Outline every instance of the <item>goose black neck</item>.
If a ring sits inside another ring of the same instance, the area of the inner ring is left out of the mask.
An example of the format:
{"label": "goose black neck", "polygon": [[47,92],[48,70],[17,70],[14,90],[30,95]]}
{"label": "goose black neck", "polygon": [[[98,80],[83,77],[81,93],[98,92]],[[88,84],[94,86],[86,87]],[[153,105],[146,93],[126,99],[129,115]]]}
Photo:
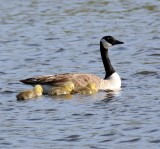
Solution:
{"label": "goose black neck", "polygon": [[108,53],[108,49],[105,49],[100,41],[100,50],[102,59],[106,73],[105,79],[112,75],[115,71],[112,65],[111,64]]}

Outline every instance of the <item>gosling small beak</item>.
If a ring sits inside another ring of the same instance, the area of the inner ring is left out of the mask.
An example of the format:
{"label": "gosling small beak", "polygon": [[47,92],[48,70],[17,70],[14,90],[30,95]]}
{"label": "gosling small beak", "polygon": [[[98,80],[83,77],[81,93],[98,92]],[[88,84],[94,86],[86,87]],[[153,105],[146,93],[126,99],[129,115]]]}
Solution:
{"label": "gosling small beak", "polygon": [[124,42],[117,40],[115,40],[113,44],[113,45],[120,44],[124,44]]}

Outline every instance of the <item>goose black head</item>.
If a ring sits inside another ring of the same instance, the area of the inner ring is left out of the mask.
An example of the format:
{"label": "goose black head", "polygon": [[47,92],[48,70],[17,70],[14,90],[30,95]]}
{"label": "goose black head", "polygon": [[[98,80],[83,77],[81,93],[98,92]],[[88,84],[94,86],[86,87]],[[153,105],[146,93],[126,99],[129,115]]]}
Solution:
{"label": "goose black head", "polygon": [[106,36],[102,38],[100,42],[101,42],[104,48],[107,49],[112,46],[118,44],[122,44],[125,42],[122,42],[118,40],[117,40],[111,36]]}

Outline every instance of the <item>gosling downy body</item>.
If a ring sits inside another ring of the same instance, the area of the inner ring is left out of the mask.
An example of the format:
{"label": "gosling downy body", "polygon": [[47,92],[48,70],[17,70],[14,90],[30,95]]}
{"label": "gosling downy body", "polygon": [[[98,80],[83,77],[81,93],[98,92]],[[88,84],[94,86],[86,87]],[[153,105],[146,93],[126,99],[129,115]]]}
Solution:
{"label": "gosling downy body", "polygon": [[67,82],[62,85],[57,87],[53,87],[49,90],[48,95],[62,95],[71,94],[74,89],[74,84],[71,82]]}
{"label": "gosling downy body", "polygon": [[17,96],[17,100],[25,100],[35,98],[41,96],[42,96],[43,90],[41,85],[37,85],[31,90],[25,90],[21,92],[18,94],[17,94],[16,98]]}
{"label": "gosling downy body", "polygon": [[75,91],[76,93],[85,94],[94,94],[98,92],[98,90],[95,83],[93,82],[89,82],[91,83],[88,83],[86,87],[81,87],[76,89]]}

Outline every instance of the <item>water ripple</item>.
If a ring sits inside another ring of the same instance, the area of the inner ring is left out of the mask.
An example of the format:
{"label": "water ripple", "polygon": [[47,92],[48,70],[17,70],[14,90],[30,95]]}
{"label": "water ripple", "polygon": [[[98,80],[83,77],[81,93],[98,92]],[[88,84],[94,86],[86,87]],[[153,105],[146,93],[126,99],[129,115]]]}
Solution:
{"label": "water ripple", "polygon": [[137,142],[141,140],[141,138],[135,138],[131,139],[122,141],[119,142],[121,143],[132,143]]}
{"label": "water ripple", "polygon": [[[8,2],[4,0],[1,4],[0,15],[1,35],[0,44],[1,49],[0,64],[0,113],[1,117],[0,122],[0,148],[14,148],[18,149],[22,148],[33,149],[55,148],[62,149],[66,148],[89,149],[142,148],[150,148],[159,149],[160,145],[160,131],[159,126],[160,116],[159,99],[160,95],[159,88],[160,81],[159,40],[159,14],[160,6],[157,0],[135,0],[134,2],[121,0],[113,1],[97,0],[89,1],[62,1],[61,4],[58,0],[32,1],[21,1],[16,0]],[[100,92],[92,96],[77,95],[50,97],[45,95],[39,98],[33,100],[17,102],[16,98],[16,94],[22,90],[30,87],[19,82],[21,79],[39,75],[57,74],[62,73],[73,72],[92,73],[103,78],[105,75],[99,49],[99,43],[101,38],[107,35],[113,35],[118,39],[124,41],[125,44],[113,47],[109,49],[109,53],[110,59],[115,69],[122,78],[122,87],[121,91],[115,92]]]}

